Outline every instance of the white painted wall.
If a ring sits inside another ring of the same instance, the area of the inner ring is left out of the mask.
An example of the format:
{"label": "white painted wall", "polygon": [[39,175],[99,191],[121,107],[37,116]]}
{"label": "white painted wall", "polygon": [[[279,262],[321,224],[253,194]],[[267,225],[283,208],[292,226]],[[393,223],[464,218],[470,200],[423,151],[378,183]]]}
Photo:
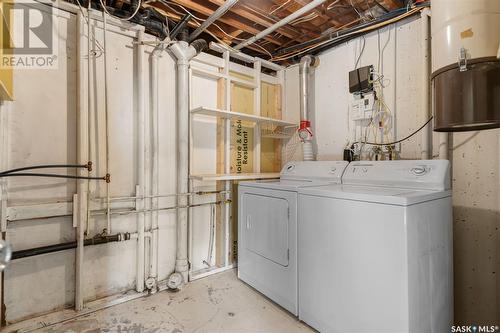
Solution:
{"label": "white painted wall", "polygon": [[[76,15],[61,11],[58,25],[59,47],[59,69],[50,71],[42,70],[16,71],[14,77],[15,101],[4,105],[0,112],[8,112],[8,168],[30,165],[76,163],[77,80]],[[138,80],[135,65],[137,60],[134,33],[111,27],[107,34],[109,91],[111,196],[134,196],[137,179],[138,150],[137,143],[137,97],[135,91]],[[72,305],[74,300],[75,258],[74,249],[13,261],[5,272],[4,297],[7,324]],[[136,240],[84,248],[84,299],[88,301],[135,288],[136,263]],[[168,53],[163,53],[159,62],[159,194],[171,194],[175,192],[176,121],[175,108],[175,62]],[[15,250],[19,250],[75,240],[75,233],[70,216],[17,221],[9,223],[6,237]],[[70,201],[76,190],[75,182],[70,180],[41,178],[10,178],[8,182],[8,206],[33,204],[41,202]],[[91,116],[91,133],[92,159],[96,175],[105,175],[104,66],[102,54],[93,61],[95,106],[96,113]],[[215,173],[215,120],[199,117],[192,123],[197,134],[194,138],[192,164],[196,173]],[[159,211],[159,280],[165,280],[174,269],[176,244],[175,211]],[[193,208],[194,240],[194,268],[203,268],[207,256],[210,207]],[[194,78],[193,83],[193,105],[215,106],[217,95],[217,81]],[[111,232],[136,232],[136,215],[112,215]],[[150,113],[150,55],[153,47],[146,47],[144,83],[146,112]],[[106,217],[100,216],[91,218],[88,237],[101,233],[106,226]],[[105,183],[92,183],[92,195],[105,197]],[[163,198],[159,200],[159,207],[175,205],[175,198]],[[103,45],[103,30],[95,28],[96,37]],[[214,200],[212,196],[203,198],[204,202]]]}
{"label": "white painted wall", "polygon": [[[453,134],[451,158],[453,165],[455,307],[455,319],[457,323],[467,325],[472,323],[497,324],[500,320],[500,249],[498,245],[500,221],[500,130]],[[315,95],[314,99],[312,124],[316,138],[317,158],[321,160],[341,159],[344,146],[353,138],[354,127],[348,113],[348,104],[350,97],[348,90],[348,72],[353,69],[362,44],[361,38],[357,38],[320,54],[320,64],[313,77]],[[398,139],[414,131],[427,120],[423,112],[421,102],[422,58],[420,21],[417,16],[379,30],[382,48],[388,42],[381,59],[386,80],[385,98],[388,106],[396,116],[396,135]],[[373,32],[365,36],[366,45],[360,60],[360,66],[378,63],[378,32]],[[292,66],[287,72],[287,105],[298,107],[298,69]],[[402,144],[401,157],[407,159],[420,159],[421,133]],[[437,154],[437,135],[434,133],[434,155]]]}

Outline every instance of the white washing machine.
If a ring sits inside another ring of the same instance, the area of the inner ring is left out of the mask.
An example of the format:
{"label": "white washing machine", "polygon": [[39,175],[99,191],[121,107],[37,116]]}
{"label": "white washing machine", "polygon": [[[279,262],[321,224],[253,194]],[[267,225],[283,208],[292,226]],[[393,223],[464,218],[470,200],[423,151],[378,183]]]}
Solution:
{"label": "white washing machine", "polygon": [[299,189],[298,222],[299,318],[320,332],[365,333],[436,333],[449,332],[453,319],[452,281],[452,206],[450,184],[449,162],[442,160],[352,162],[345,171],[341,185],[311,187]]}
{"label": "white washing machine", "polygon": [[302,187],[324,185],[339,182],[348,162],[340,161],[314,161],[312,162],[291,162],[285,165],[281,172],[280,179],[271,181],[245,182],[239,184],[238,193],[238,277],[295,315],[298,315],[297,284],[297,190]]}

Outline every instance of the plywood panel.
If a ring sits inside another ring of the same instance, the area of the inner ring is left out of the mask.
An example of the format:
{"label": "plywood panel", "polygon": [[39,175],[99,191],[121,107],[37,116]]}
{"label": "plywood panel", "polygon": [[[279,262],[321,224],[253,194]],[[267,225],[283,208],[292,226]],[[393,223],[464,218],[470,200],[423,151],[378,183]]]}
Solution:
{"label": "plywood panel", "polygon": [[[261,87],[261,115],[272,118],[278,119],[282,119],[282,115],[281,86],[262,82]],[[267,138],[263,137],[261,140],[261,172],[278,172],[281,168],[281,153],[282,141],[272,138]],[[281,129],[274,126],[265,126],[262,130],[263,134],[267,131],[272,132]]]}

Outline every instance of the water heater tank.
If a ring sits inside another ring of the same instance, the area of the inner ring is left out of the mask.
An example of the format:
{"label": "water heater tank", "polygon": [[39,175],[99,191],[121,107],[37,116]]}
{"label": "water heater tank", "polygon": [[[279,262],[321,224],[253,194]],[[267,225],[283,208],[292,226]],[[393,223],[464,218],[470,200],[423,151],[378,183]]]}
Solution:
{"label": "water heater tank", "polygon": [[434,130],[446,132],[476,130],[500,127],[500,0],[431,0],[432,20],[432,76],[433,84]]}

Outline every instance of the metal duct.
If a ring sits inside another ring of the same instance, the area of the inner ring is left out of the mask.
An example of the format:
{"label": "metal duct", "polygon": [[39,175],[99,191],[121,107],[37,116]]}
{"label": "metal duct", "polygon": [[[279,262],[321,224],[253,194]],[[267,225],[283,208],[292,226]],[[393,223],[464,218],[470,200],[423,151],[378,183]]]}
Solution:
{"label": "metal duct", "polygon": [[468,131],[495,128],[500,127],[500,61],[499,57],[500,41],[500,0],[432,0],[432,53],[433,71],[432,75],[434,98],[434,130],[442,132]]}
{"label": "metal duct", "polygon": [[310,121],[309,103],[310,93],[309,74],[310,76],[311,67],[315,67],[319,64],[319,60],[316,56],[307,55],[303,57],[302,56],[299,67],[300,89],[300,126],[298,132],[300,138],[302,142],[303,152],[303,161],[310,161],[314,160],[313,147],[312,141],[313,137]]}

